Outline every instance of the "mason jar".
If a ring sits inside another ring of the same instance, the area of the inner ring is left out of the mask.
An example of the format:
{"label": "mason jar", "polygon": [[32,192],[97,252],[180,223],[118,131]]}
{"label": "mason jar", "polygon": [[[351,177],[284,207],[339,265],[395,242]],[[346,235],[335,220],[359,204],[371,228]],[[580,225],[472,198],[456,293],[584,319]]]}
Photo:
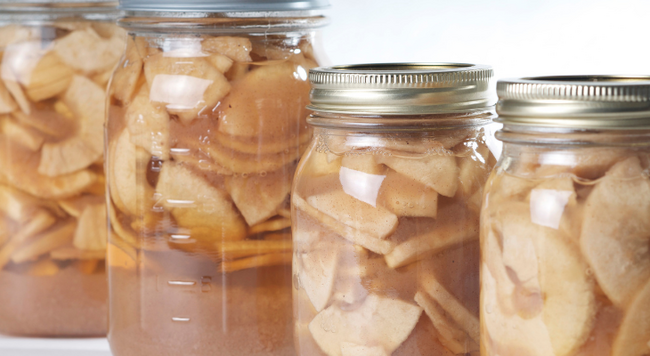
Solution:
{"label": "mason jar", "polygon": [[342,66],[315,69],[310,72],[312,87],[309,123],[314,127],[314,138],[298,166],[292,192],[294,329],[296,350],[300,356],[395,355],[438,355],[479,354],[479,215],[483,186],[496,161],[488,145],[490,124],[495,116],[491,86],[492,70],[489,66],[451,63],[403,63]]}
{"label": "mason jar", "polygon": [[126,54],[113,77],[109,93],[107,133],[110,231],[108,263],[110,286],[110,323],[108,337],[115,356],[139,355],[293,355],[291,281],[290,187],[297,163],[312,137],[312,130],[306,122],[309,92],[308,71],[322,62],[317,30],[327,22],[319,10],[327,5],[326,1],[158,1],[122,1],[125,17],[118,23],[128,31]]}
{"label": "mason jar", "polygon": [[104,202],[103,137],[106,85],[125,47],[125,33],[114,24],[117,17],[116,3],[105,1],[0,1],[0,282],[0,333],[22,336],[105,336],[107,323],[107,281],[104,267],[107,243],[106,222],[106,206]]}
{"label": "mason jar", "polygon": [[505,80],[498,83],[499,104],[496,109],[504,126],[496,135],[504,144],[504,152],[486,187],[481,223],[481,291],[481,355],[579,356],[640,356],[650,353],[650,77],[602,76],[559,76]]}

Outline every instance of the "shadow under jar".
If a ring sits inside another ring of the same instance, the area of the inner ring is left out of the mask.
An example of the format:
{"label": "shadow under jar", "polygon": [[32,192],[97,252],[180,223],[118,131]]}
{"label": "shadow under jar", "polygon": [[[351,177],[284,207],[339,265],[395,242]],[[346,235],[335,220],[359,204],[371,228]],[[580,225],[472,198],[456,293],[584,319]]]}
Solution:
{"label": "shadow under jar", "polygon": [[[299,2],[214,2],[210,5],[197,1],[152,4],[144,1],[126,1],[121,4],[127,15],[119,22],[129,33],[126,54],[112,80],[107,130],[110,231],[109,241],[110,321],[108,338],[114,355],[292,355],[291,276],[290,188],[296,165],[312,137],[312,131],[306,123],[309,88],[307,72],[321,62],[316,47],[316,29],[324,24],[325,19],[312,11],[287,11]],[[310,10],[323,4],[309,2]]]}
{"label": "shadow under jar", "polygon": [[650,107],[650,77],[562,76],[500,81],[498,85],[499,102],[497,110],[504,127],[496,136],[504,142],[504,152],[486,187],[481,223],[481,291],[482,355],[519,356],[641,356],[650,354]]}
{"label": "shadow under jar", "polygon": [[314,139],[298,167],[292,192],[292,207],[294,247],[293,268],[295,343],[298,354],[303,356],[394,355],[437,355],[479,354],[479,215],[483,186],[496,161],[487,144],[487,130],[495,115],[490,88],[492,70],[485,66],[440,63],[436,64],[405,64],[363,65],[315,69],[309,72],[313,87],[310,122],[315,128]]}
{"label": "shadow under jar", "polygon": [[97,1],[45,1],[15,2],[3,1],[0,7],[0,265],[0,333],[23,336],[69,337],[105,335],[107,323],[107,284],[104,266],[107,246],[106,215],[103,161],[104,143],[105,90],[110,77],[124,50],[126,33],[114,24],[117,17],[116,3]]}

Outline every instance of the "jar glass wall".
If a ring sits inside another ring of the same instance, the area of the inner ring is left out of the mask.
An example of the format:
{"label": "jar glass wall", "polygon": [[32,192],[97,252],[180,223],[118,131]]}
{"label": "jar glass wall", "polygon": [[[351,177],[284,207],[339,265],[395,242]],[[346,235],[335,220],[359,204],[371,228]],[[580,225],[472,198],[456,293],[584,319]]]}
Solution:
{"label": "jar glass wall", "polygon": [[[512,122],[523,116],[500,116],[505,126],[496,136],[504,141],[504,152],[487,185],[481,219],[481,311],[482,335],[481,350],[483,355],[644,355],[650,353],[650,314],[650,129],[630,125],[631,114],[593,115],[615,101],[623,107],[634,100],[602,98],[580,101],[578,105],[601,105],[590,116],[548,115],[534,123]],[[548,83],[560,86],[602,85],[597,78],[591,83]],[[499,91],[503,100],[513,100],[510,93]],[[500,114],[512,108],[509,102],[504,102]],[[586,96],[599,90],[583,90]],[[602,128],[583,128],[587,125],[600,125]],[[553,98],[557,102],[576,98]],[[608,124],[619,125],[615,128],[607,128]],[[576,127],[581,120],[583,127]]]}
{"label": "jar glass wall", "polygon": [[[316,127],[314,140],[298,166],[292,193],[294,251],[293,268],[295,342],[298,355],[440,355],[479,354],[479,214],[484,183],[496,161],[486,143],[486,130],[495,114],[487,104],[481,109],[444,113],[419,114],[395,114],[336,113],[345,104],[362,106],[355,99],[328,101],[340,85],[348,98],[361,98],[378,84],[386,92],[402,93],[404,85],[416,97],[430,85],[452,92],[453,82],[431,80],[425,84],[397,78],[390,83],[365,79],[369,77],[408,76],[411,69],[423,78],[440,74],[436,65],[398,65],[369,69],[364,67],[353,73],[337,67],[312,71],[314,113],[308,121]],[[412,110],[395,95],[374,107],[385,105],[385,110]],[[419,104],[453,103],[453,99],[445,101],[432,95]],[[490,76],[488,71],[481,80],[487,83]],[[317,111],[327,104],[330,111]],[[349,77],[357,85],[347,83]],[[456,76],[467,75],[461,70]]]}
{"label": "jar glass wall", "polygon": [[117,14],[114,3],[89,2],[85,4],[71,4],[64,2],[46,2],[26,4],[4,2],[0,7],[1,74],[0,91],[0,286],[0,333],[24,336],[105,336],[107,321],[107,281],[104,267],[107,243],[103,156],[103,129],[105,110],[105,88],[125,46],[125,33],[114,24]]}
{"label": "jar glass wall", "polygon": [[306,74],[322,60],[316,46],[316,27],[323,25],[323,17],[267,17],[182,19],[171,17],[128,17],[121,21],[129,31],[126,55],[112,79],[107,133],[110,229],[108,266],[111,291],[109,339],[113,353],[118,356],[175,354],[210,355],[292,355],[291,270],[291,243],[289,199],[290,187],[297,162],[313,135],[306,123],[309,88]]}

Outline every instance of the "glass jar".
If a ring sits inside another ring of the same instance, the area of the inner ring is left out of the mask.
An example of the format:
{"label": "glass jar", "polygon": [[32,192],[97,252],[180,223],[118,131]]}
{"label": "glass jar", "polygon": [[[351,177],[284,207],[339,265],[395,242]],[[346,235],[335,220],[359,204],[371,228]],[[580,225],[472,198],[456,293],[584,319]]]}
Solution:
{"label": "glass jar", "polygon": [[650,354],[650,104],[650,77],[573,76],[569,77],[545,77],[500,81],[498,85],[499,103],[496,110],[504,127],[496,136],[504,142],[504,152],[486,187],[481,223],[481,288],[482,355],[637,356]]}
{"label": "glass jar", "polygon": [[292,208],[294,247],[293,269],[295,341],[298,354],[303,356],[392,355],[440,355],[477,354],[479,349],[479,212],[483,186],[496,161],[487,145],[486,128],[495,114],[490,89],[492,71],[489,67],[465,64],[438,63],[434,64],[399,64],[346,66],[311,70],[310,77],[313,85],[310,124],[315,126],[314,139],[298,167],[292,192]]}
{"label": "glass jar", "polygon": [[254,1],[244,4],[237,1],[202,1],[168,2],[126,1],[121,4],[127,15],[119,23],[129,31],[126,54],[112,80],[107,130],[110,231],[109,241],[110,321],[108,337],[114,356],[141,355],[293,355],[291,305],[291,247],[289,196],[294,170],[313,133],[306,123],[309,90],[307,72],[322,61],[317,45],[317,28],[325,24],[325,18],[312,10],[323,5],[315,0],[299,11],[289,11],[308,2],[288,1]]}
{"label": "glass jar", "polygon": [[125,46],[125,32],[114,24],[118,14],[114,3],[103,1],[1,1],[0,9],[0,286],[0,333],[23,336],[105,336],[107,323],[107,281],[104,267],[107,243],[103,156],[103,132],[106,86]]}

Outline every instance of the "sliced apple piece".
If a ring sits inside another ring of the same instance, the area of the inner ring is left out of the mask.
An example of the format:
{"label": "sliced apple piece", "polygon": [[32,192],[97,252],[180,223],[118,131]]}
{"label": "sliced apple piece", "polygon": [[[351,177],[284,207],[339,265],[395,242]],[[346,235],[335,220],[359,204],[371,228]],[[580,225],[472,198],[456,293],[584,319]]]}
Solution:
{"label": "sliced apple piece", "polygon": [[128,104],[134,95],[143,66],[143,62],[132,37],[128,35],[125,56],[118,66],[113,75],[111,93],[114,97],[123,103]]}
{"label": "sliced apple piece", "polygon": [[218,70],[218,71],[224,74],[231,68],[233,64],[233,60],[228,57],[224,55],[218,54],[213,54],[205,58]]}
{"label": "sliced apple piece", "polygon": [[119,60],[124,51],[125,43],[125,38],[119,35],[106,39],[101,37],[90,27],[86,27],[72,32],[66,36],[56,41],[54,46],[54,50],[64,63],[71,68],[87,75],[98,73],[111,69]]}
{"label": "sliced apple piece", "polygon": [[311,177],[318,177],[332,175],[338,176],[341,166],[341,157],[337,156],[333,158],[329,157],[328,154],[310,150],[310,151],[303,161],[304,165],[302,169],[304,175]]}
{"label": "sliced apple piece", "polygon": [[529,319],[525,319],[516,314],[508,314],[503,311],[500,306],[497,282],[485,263],[483,264],[481,274],[482,287],[481,292],[482,305],[481,312],[481,321],[483,325],[481,336],[482,340],[481,344],[487,349],[488,355],[503,355],[516,356],[520,355],[533,356],[540,356],[557,355],[552,345],[550,335],[541,315]]}
{"label": "sliced apple piece", "polygon": [[12,254],[11,259],[14,263],[20,263],[33,260],[44,254],[47,254],[56,249],[72,242],[73,236],[76,226],[73,220],[59,223],[59,224],[26,242]]}
{"label": "sliced apple piece", "polygon": [[[20,111],[13,112],[12,115],[20,124],[33,128],[46,135],[56,138],[63,138],[69,136],[70,132],[75,132],[77,128],[74,121],[74,117],[70,111],[69,113],[69,117],[58,112],[59,111],[47,110],[38,110],[36,107],[32,106],[30,110],[31,114],[26,114]],[[54,105],[55,110],[64,108],[69,111],[69,109],[61,101]]]}
{"label": "sliced apple piece", "polygon": [[460,204],[455,204],[439,212],[436,221],[415,221],[409,226],[405,224],[394,233],[391,239],[400,243],[385,257],[387,265],[392,268],[398,268],[431,256],[446,249],[462,243],[478,239],[479,231],[479,221],[477,216]]}
{"label": "sliced apple piece", "polygon": [[[555,355],[561,356],[570,355],[580,347],[589,336],[597,310],[594,292],[594,282],[587,274],[588,265],[583,261],[578,250],[572,244],[568,238],[559,234],[558,230],[533,223],[529,211],[517,204],[512,206],[502,217],[501,226],[505,241],[512,239],[530,240],[535,247],[538,270],[537,276],[543,297],[543,310],[541,316],[553,347]],[[534,271],[528,271],[527,267],[531,265],[520,259],[521,263],[514,263],[516,257],[510,258],[505,253],[521,254],[523,249],[504,250],[504,261],[514,261],[508,267],[513,270],[518,280],[526,282],[535,276]],[[517,246],[525,246],[522,242]]]}
{"label": "sliced apple piece", "polygon": [[19,78],[20,82],[24,85],[26,94],[31,100],[36,102],[51,98],[65,91],[69,86],[74,74],[73,70],[66,66],[54,52],[48,52],[40,58],[38,62],[27,76]]}
{"label": "sliced apple piece", "polygon": [[470,151],[472,155],[465,157],[457,157],[457,162],[459,169],[459,190],[462,195],[467,197],[482,189],[494,165],[492,165],[494,158],[488,147],[481,141],[475,151]]}
{"label": "sliced apple piece", "polygon": [[386,352],[383,347],[379,346],[373,346],[373,347],[354,344],[355,343],[343,342],[341,344],[341,355],[344,356],[390,356]]}
{"label": "sliced apple piece", "polygon": [[612,356],[642,356],[650,354],[650,282],[646,281],[646,285],[637,293],[627,309],[612,348]]}
{"label": "sliced apple piece", "polygon": [[282,252],[280,253],[274,253],[249,257],[244,258],[232,261],[225,260],[219,265],[218,272],[223,273],[229,273],[247,269],[285,265],[290,265],[292,261],[292,252]]}
{"label": "sliced apple piece", "polygon": [[146,176],[146,172],[147,166],[150,160],[150,156],[144,149],[140,148],[133,144],[128,130],[124,130],[120,135],[117,140],[111,143],[109,162],[109,172],[110,176],[109,183],[110,193],[116,206],[124,212],[138,216],[146,209],[147,200],[153,197],[153,188],[147,183]]}
{"label": "sliced apple piece", "polygon": [[306,107],[309,101],[309,85],[306,76],[302,77],[297,73],[297,66],[289,61],[277,64],[261,66],[251,71],[242,79],[234,83],[232,91],[220,106],[222,110],[219,115],[219,131],[224,134],[240,137],[258,137],[260,141],[278,141],[284,139],[298,138],[304,131],[309,130],[306,121],[308,114]]}
{"label": "sliced apple piece", "polygon": [[294,237],[297,245],[301,245],[308,246],[307,250],[301,251],[297,250],[295,259],[296,269],[299,279],[299,287],[304,289],[315,310],[318,312],[322,311],[327,305],[332,294],[336,277],[336,272],[341,248],[336,236],[327,236],[325,231],[311,230],[304,228],[300,225],[297,225]]}
{"label": "sliced apple piece", "polygon": [[291,182],[293,175],[293,170],[280,170],[263,175],[259,174],[245,176],[239,175],[226,178],[226,189],[249,226],[253,226],[266,220],[275,215],[288,196],[291,186]]}
{"label": "sliced apple piece", "polygon": [[101,260],[105,259],[106,253],[106,249],[102,250],[81,250],[76,248],[71,245],[61,247],[50,252],[50,257],[54,260]]}
{"label": "sliced apple piece", "polygon": [[423,157],[410,158],[391,156],[375,156],[378,163],[384,163],[392,169],[417,181],[433,189],[440,194],[449,197],[453,197],[458,189],[458,169],[454,156],[431,154]]}
{"label": "sliced apple piece", "polygon": [[151,102],[147,86],[143,85],[136,96],[133,101],[128,107],[124,116],[130,135],[132,143],[144,149],[152,155],[163,160],[168,160],[170,153],[170,119],[166,110],[158,105]]}
{"label": "sliced apple piece", "polygon": [[40,149],[45,139],[39,132],[29,127],[26,127],[18,124],[15,120],[8,116],[0,117],[0,131],[15,142],[23,145],[27,148],[33,151],[36,151]]}
{"label": "sliced apple piece", "polygon": [[93,204],[87,206],[79,218],[76,230],[74,234],[73,244],[76,249],[94,251],[105,251],[107,246],[107,233],[108,229],[107,224],[107,213],[105,204]]}
{"label": "sliced apple piece", "polygon": [[5,114],[15,111],[18,107],[16,103],[7,89],[4,82],[0,81],[0,113]]}
{"label": "sliced apple piece", "polygon": [[291,227],[291,218],[286,218],[280,217],[272,219],[266,221],[252,226],[248,230],[248,234],[251,235],[261,234],[267,232],[274,231],[278,231]]}
{"label": "sliced apple piece", "polygon": [[322,311],[315,317],[309,325],[309,329],[316,342],[327,355],[334,356],[342,356],[341,343],[353,343],[358,345],[383,347],[387,354],[391,354],[396,349],[405,341],[417,323],[422,312],[422,308],[400,300],[370,294],[365,300],[363,304],[356,309],[347,311],[341,310],[338,306],[333,305]]}
{"label": "sliced apple piece", "polygon": [[205,148],[211,158],[220,166],[235,173],[248,174],[255,173],[270,172],[278,170],[287,165],[298,160],[307,146],[294,147],[277,154],[246,154],[224,147],[217,143],[213,143]]}
{"label": "sliced apple piece", "polygon": [[76,218],[79,218],[87,206],[93,204],[99,204],[103,202],[105,198],[103,196],[95,195],[83,194],[85,195],[64,199],[57,201],[58,205],[69,215]]}
{"label": "sliced apple piece", "polygon": [[398,222],[397,216],[385,209],[380,207],[374,207],[351,196],[340,190],[335,190],[306,198],[308,203],[319,211],[330,216],[340,222],[355,229],[366,233],[379,239],[385,239],[397,228]]}
{"label": "sliced apple piece", "polygon": [[221,72],[211,65],[206,59],[198,57],[182,58],[168,57],[161,53],[150,57],[145,61],[144,70],[150,93],[150,100],[166,106],[169,113],[177,115],[183,124],[189,124],[200,114],[210,114],[213,109],[230,91],[230,84]]}
{"label": "sliced apple piece", "polygon": [[210,229],[213,233],[210,238],[216,241],[223,240],[238,240],[244,238],[246,233],[245,222],[237,212],[232,201],[228,197],[226,193],[216,188],[185,167],[165,161],[161,170],[156,190],[162,197],[162,205],[170,211],[180,226],[188,228],[201,227]]}
{"label": "sliced apple piece", "polygon": [[242,37],[219,36],[217,37],[211,37],[205,38],[202,42],[202,47],[203,51],[211,53],[218,53],[224,55],[237,62],[251,62],[250,53],[252,49],[252,45],[249,39]]}
{"label": "sliced apple piece", "polygon": [[299,137],[295,138],[284,137],[277,140],[273,140],[257,137],[241,137],[233,136],[219,132],[216,132],[216,137],[219,143],[224,147],[241,153],[257,155],[265,155],[282,153],[288,150],[308,144],[312,137],[312,130],[305,130],[300,133]]}
{"label": "sliced apple piece", "polygon": [[444,310],[425,292],[416,292],[415,299],[416,302],[425,312],[438,332],[438,339],[443,345],[453,353],[457,355],[462,354],[466,354],[477,349],[477,342],[470,338],[466,332],[460,328],[446,315]]}
{"label": "sliced apple piece", "polygon": [[334,218],[320,211],[309,204],[306,201],[296,194],[292,195],[292,202],[296,208],[304,212],[330,230],[354,243],[364,247],[371,251],[380,254],[387,254],[394,248],[395,244],[389,241],[379,239],[367,233],[355,229],[338,221]]}
{"label": "sliced apple piece", "polygon": [[41,161],[38,169],[39,173],[49,176],[58,176],[69,173],[88,167],[99,159],[103,153],[103,131],[105,104],[105,92],[96,84],[83,76],[74,76],[62,100],[79,121],[79,130],[77,135],[59,142],[43,144]]}
{"label": "sliced apple piece", "polygon": [[645,175],[637,157],[631,157],[614,165],[596,185],[586,201],[580,241],[582,252],[593,270],[601,288],[615,305],[625,308],[650,278],[650,251],[648,247],[650,239],[650,181]]}
{"label": "sliced apple piece", "polygon": [[434,275],[428,274],[421,279],[421,286],[426,293],[437,302],[452,320],[478,345],[480,339],[479,334],[480,327],[478,317],[473,314],[436,279]]}
{"label": "sliced apple piece", "polygon": [[438,193],[429,187],[406,176],[391,170],[386,175],[386,177],[381,186],[378,198],[380,205],[388,209],[398,216],[423,217],[428,217],[435,218],[437,214]]}

